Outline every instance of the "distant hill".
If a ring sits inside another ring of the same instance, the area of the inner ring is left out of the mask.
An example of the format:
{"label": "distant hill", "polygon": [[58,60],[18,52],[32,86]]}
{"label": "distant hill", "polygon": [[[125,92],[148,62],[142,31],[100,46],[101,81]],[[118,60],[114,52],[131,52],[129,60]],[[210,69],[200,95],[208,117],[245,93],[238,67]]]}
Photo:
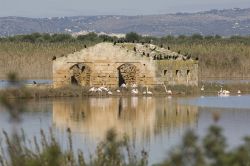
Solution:
{"label": "distant hill", "polygon": [[153,35],[157,36],[174,35],[190,35],[197,33],[204,35],[215,35],[217,34],[222,36],[241,35],[250,35],[250,8],[245,9],[233,8],[235,9],[215,10],[193,13],[181,13],[160,15],[130,16],[119,16],[115,15],[105,16],[84,16],[64,17],[42,18],[11,17],[0,17],[0,36],[5,36],[21,34],[27,34],[35,32],[46,33],[74,33],[84,31],[89,31],[111,33],[127,33],[132,31],[144,35]]}

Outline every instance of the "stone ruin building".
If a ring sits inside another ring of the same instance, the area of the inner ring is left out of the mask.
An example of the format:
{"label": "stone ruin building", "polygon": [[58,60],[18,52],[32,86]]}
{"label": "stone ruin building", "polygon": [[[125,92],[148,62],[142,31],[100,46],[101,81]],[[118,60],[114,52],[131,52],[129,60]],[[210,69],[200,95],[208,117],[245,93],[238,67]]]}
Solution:
{"label": "stone ruin building", "polygon": [[151,44],[127,43],[100,43],[96,45],[71,54],[54,59],[53,64],[53,86],[56,88],[71,85],[75,85],[91,87],[105,86],[110,87],[117,87],[123,84],[130,86],[134,84],[142,86],[148,86],[150,87],[158,85],[183,85],[198,86],[198,61],[193,59],[188,55],[184,55],[171,51],[170,48],[162,48]]}

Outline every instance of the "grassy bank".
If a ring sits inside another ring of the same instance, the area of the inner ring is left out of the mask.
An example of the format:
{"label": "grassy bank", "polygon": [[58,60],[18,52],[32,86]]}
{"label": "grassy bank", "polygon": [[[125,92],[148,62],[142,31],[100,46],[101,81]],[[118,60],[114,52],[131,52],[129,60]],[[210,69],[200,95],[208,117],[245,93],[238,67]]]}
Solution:
{"label": "grassy bank", "polygon": [[[172,91],[171,95],[166,92],[164,86],[158,86],[148,89],[153,94],[142,94],[146,91],[146,87],[138,87],[138,94],[132,94],[132,88],[110,88],[109,91],[113,93],[108,95],[108,91],[96,92],[90,92],[90,87],[85,87],[71,86],[60,88],[55,89],[50,86],[37,85],[30,87],[11,88],[5,89],[0,90],[0,98],[3,97],[15,99],[18,98],[28,98],[30,99],[49,98],[76,97],[127,97],[136,96],[140,97],[145,96],[186,96],[209,95],[217,95],[221,88],[229,90],[231,95],[238,95],[238,90],[240,90],[242,94],[250,94],[250,84],[230,84],[224,85],[218,84],[212,83],[214,84],[203,84],[204,88],[204,91],[201,91],[201,87],[180,85],[176,86],[167,86],[166,88]],[[121,92],[117,92],[118,89]]]}

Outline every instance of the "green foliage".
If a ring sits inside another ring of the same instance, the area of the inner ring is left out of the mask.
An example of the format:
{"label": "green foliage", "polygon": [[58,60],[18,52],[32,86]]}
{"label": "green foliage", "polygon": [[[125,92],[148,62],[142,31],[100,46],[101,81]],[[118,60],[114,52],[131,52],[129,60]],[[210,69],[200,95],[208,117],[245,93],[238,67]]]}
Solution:
{"label": "green foliage", "polygon": [[[134,42],[132,41],[139,42],[146,42],[153,41],[154,44],[165,43],[174,44],[187,43],[185,44],[201,43],[201,42],[205,44],[210,43],[215,43],[213,42],[220,43],[228,44],[231,43],[237,43],[250,44],[250,37],[248,36],[232,36],[228,38],[222,38],[222,37],[218,35],[212,36],[203,36],[199,34],[194,34],[190,36],[181,35],[177,36],[172,36],[170,35],[158,38],[159,37],[147,36],[142,36],[134,32],[131,32],[126,34],[125,40],[129,42]],[[53,35],[46,33],[41,34],[39,33],[34,33],[26,35],[18,35],[4,38],[4,37],[0,38],[0,42],[4,42],[8,41],[15,42],[28,42],[32,43],[49,42],[77,42],[81,41],[94,42],[100,42],[107,41],[112,42],[118,40],[118,38],[117,37],[113,37],[106,35],[97,35],[96,33],[92,32],[85,35],[80,35],[76,37],[76,38],[69,34],[51,34]]]}
{"label": "green foliage", "polygon": [[53,34],[51,37],[50,41],[53,42],[69,42],[74,41],[74,38],[69,34]]}
{"label": "green foliage", "polygon": [[[78,150],[77,156],[74,152],[72,138],[70,129],[68,129],[68,148],[64,151],[56,140],[56,139],[51,129],[50,131],[50,135],[47,137],[42,129],[38,143],[36,137],[34,137],[33,146],[28,146],[26,137],[23,130],[21,134],[15,134],[10,137],[4,130],[3,134],[4,134],[7,147],[7,158],[3,151],[3,147],[1,147],[2,151],[0,153],[0,161],[1,165],[6,166],[8,165],[19,166],[21,162],[21,166],[100,166],[144,166],[148,165],[148,157],[147,152],[142,151],[141,157],[131,148],[129,138],[125,135],[123,139],[117,139],[116,131],[112,129],[107,132],[106,139],[99,143],[94,154],[88,163],[86,162],[82,151]],[[244,140],[244,144],[232,149],[226,148],[226,138],[222,135],[222,130],[218,125],[214,125],[209,128],[207,133],[201,141],[193,131],[188,131],[184,136],[181,144],[172,150],[165,161],[156,165],[163,166],[238,166],[247,166],[250,162],[250,138],[246,137]]]}
{"label": "green foliage", "polygon": [[[31,145],[30,141],[26,139],[25,133],[19,134],[15,134],[10,137],[5,131],[3,132],[5,137],[7,148],[7,156],[4,155],[4,149],[2,145],[1,146],[2,151],[0,153],[0,162],[2,166],[6,166],[10,165],[15,166],[76,166],[136,166],[143,166],[147,165],[147,157],[144,153],[140,159],[135,158],[136,155],[129,151],[130,147],[128,139],[125,138],[118,141],[115,130],[112,129],[107,132],[106,139],[98,145],[95,155],[91,158],[89,163],[85,162],[84,156],[82,151],[78,149],[78,155],[74,154],[72,138],[70,129],[67,130],[69,138],[68,141],[69,147],[64,151],[57,141],[51,129],[50,132],[50,136],[46,136],[43,130],[41,130],[40,139],[39,137],[40,142],[37,142],[37,138],[35,136]],[[125,159],[127,154],[129,157],[128,161]],[[134,156],[132,160],[130,156]],[[35,151],[33,148],[30,147],[35,147]]]}
{"label": "green foliage", "polygon": [[192,166],[203,166],[205,162],[201,151],[198,145],[197,144],[197,137],[192,131],[188,131],[184,137],[181,145],[170,153],[170,159],[167,160],[160,165],[169,166]]}
{"label": "green foliage", "polygon": [[191,39],[194,40],[203,40],[203,36],[199,34],[195,34],[191,36]]}
{"label": "green foliage", "polygon": [[171,166],[246,166],[250,164],[250,138],[246,136],[244,144],[234,149],[228,149],[226,145],[226,138],[222,135],[222,130],[218,125],[214,125],[209,128],[207,133],[203,139],[201,144],[198,138],[192,131],[188,131],[185,135],[181,145],[174,149],[172,153],[170,153],[169,157],[163,163],[158,165]]}
{"label": "green foliage", "polygon": [[129,32],[131,33],[127,33],[125,39],[126,41],[131,42],[139,42],[141,38],[141,36],[134,32]]}
{"label": "green foliage", "polygon": [[95,42],[101,42],[101,40],[96,33],[88,33],[90,34],[83,35],[79,35],[77,38],[77,40],[81,41],[85,41],[86,43],[86,41]]}

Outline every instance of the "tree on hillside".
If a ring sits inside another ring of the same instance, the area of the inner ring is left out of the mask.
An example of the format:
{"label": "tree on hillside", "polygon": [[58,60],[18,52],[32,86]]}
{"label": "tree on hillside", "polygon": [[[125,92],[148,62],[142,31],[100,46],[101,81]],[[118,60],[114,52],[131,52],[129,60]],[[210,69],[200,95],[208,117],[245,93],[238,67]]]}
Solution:
{"label": "tree on hillside", "polygon": [[128,42],[132,42],[135,41],[139,42],[141,38],[141,36],[134,32],[129,32],[131,33],[127,33],[125,38]]}
{"label": "tree on hillside", "polygon": [[75,39],[71,36],[73,35],[67,34],[53,34],[51,37],[51,41],[54,42],[63,42],[68,41],[72,41]]}
{"label": "tree on hillside", "polygon": [[92,42],[95,41],[99,41],[100,39],[96,33],[92,32],[90,33],[89,33],[85,35],[79,35],[77,38],[77,40],[82,41],[88,41]]}

